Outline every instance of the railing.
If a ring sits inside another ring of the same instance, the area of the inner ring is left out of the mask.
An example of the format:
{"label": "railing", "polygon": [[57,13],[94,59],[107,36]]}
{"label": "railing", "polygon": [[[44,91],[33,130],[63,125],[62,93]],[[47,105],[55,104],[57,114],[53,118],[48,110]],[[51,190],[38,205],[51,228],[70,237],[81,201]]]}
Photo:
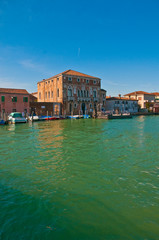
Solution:
{"label": "railing", "polygon": [[67,97],[68,101],[74,101],[75,100],[73,96],[69,96]]}
{"label": "railing", "polygon": [[93,101],[95,102],[98,102],[98,97],[93,97]]}
{"label": "railing", "polygon": [[79,97],[78,96],[77,101],[89,101],[87,102],[91,101],[91,98],[89,97]]}

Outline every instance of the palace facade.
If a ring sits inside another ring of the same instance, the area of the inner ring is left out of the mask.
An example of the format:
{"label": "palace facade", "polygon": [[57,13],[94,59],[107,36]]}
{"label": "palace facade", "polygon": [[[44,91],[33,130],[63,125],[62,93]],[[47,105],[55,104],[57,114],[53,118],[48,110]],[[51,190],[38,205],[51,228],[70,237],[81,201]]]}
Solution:
{"label": "palace facade", "polygon": [[62,114],[66,115],[77,114],[91,114],[95,110],[100,109],[101,91],[101,78],[95,77],[85,74],[72,70],[68,70],[49,78],[43,80],[37,83],[38,95],[37,93],[38,102],[52,102],[61,103],[62,107]]}

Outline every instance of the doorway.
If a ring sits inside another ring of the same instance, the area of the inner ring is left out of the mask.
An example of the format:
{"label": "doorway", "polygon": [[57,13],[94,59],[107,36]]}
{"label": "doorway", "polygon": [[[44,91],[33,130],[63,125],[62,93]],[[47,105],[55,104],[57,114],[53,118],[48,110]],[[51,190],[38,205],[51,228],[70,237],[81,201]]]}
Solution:
{"label": "doorway", "polygon": [[82,107],[81,105],[83,116],[85,113],[85,103],[82,103]]}
{"label": "doorway", "polygon": [[72,104],[70,102],[69,107],[69,113],[71,116],[72,112]]}

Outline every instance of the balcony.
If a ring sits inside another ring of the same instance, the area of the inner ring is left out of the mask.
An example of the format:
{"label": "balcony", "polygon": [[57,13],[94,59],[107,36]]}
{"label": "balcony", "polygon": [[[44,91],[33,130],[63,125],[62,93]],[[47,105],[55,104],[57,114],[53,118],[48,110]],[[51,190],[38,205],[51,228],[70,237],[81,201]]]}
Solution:
{"label": "balcony", "polygon": [[67,100],[70,101],[74,101],[76,99],[72,96],[67,96]]}
{"label": "balcony", "polygon": [[95,102],[98,102],[98,97],[93,97],[93,101]]}
{"label": "balcony", "polygon": [[91,98],[89,97],[79,97],[78,96],[77,101],[82,101],[87,102],[91,101]]}

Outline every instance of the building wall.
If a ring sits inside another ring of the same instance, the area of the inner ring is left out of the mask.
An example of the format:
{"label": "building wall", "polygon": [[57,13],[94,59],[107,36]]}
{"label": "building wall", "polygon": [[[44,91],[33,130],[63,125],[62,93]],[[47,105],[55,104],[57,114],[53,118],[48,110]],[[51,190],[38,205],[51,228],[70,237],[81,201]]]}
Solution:
{"label": "building wall", "polygon": [[[44,80],[40,82],[39,81],[37,85],[38,91],[38,102],[61,102],[62,104],[63,98],[63,88],[62,75],[60,76]],[[58,94],[59,91],[59,96]]]}
{"label": "building wall", "polygon": [[53,102],[55,103],[49,102],[30,102],[30,114],[34,113],[39,116],[44,116],[48,114],[48,116],[59,115],[61,115],[61,109],[62,111],[61,103],[59,103]]}
{"label": "building wall", "polygon": [[113,113],[117,111],[120,113],[128,112],[133,113],[138,112],[138,105],[137,101],[133,101],[129,100],[128,101],[124,100],[117,99],[119,100],[107,100],[106,103],[106,111],[111,111],[109,112]]}
{"label": "building wall", "polygon": [[74,114],[83,114],[83,110],[85,109],[85,113],[90,114],[93,112],[94,108],[97,108],[100,100],[100,87],[101,83],[100,79],[96,79],[88,78],[77,76],[65,76],[64,74],[63,79],[63,109],[64,109],[63,113],[67,115]]}
{"label": "building wall", "polygon": [[[14,94],[4,93],[0,93],[0,111],[1,113],[6,112],[4,113],[9,114],[14,111],[19,112],[29,112],[29,94]],[[12,98],[15,97],[17,97],[17,102],[12,102]],[[28,102],[24,102],[23,99],[23,97],[28,97]],[[2,102],[2,96],[6,97],[5,98],[5,100],[6,101]]]}
{"label": "building wall", "polygon": [[102,89],[100,91],[100,109],[102,110],[106,110],[106,90]]}

